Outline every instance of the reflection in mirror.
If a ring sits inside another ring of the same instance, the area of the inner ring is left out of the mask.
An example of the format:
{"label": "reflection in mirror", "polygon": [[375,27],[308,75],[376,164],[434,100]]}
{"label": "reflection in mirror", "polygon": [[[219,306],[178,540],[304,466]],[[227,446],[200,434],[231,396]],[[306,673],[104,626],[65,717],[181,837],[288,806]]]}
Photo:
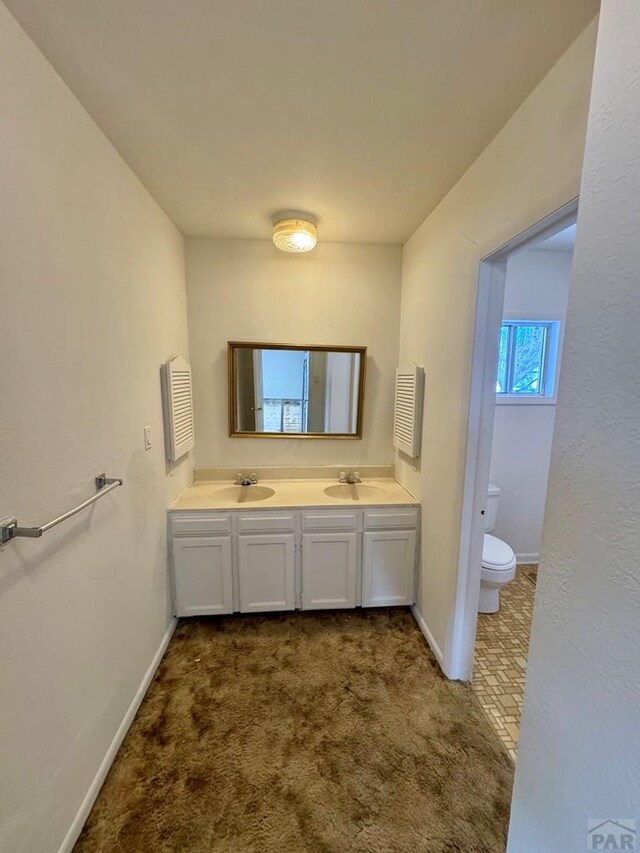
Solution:
{"label": "reflection in mirror", "polygon": [[230,416],[230,435],[342,437],[359,438],[362,434],[362,413],[366,348],[346,347],[301,347],[229,342]]}

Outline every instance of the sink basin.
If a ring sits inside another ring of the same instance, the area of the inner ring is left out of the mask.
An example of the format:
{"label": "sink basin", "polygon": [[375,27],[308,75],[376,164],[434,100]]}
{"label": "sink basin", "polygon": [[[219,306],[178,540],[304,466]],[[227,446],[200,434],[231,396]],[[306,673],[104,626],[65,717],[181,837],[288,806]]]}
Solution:
{"label": "sink basin", "polygon": [[324,489],[324,492],[327,496],[344,500],[356,501],[364,499],[372,499],[379,497],[383,494],[383,490],[375,486],[364,484],[335,484]]}
{"label": "sink basin", "polygon": [[272,496],[276,493],[272,488],[259,485],[244,486],[234,485],[235,486],[224,487],[216,490],[214,496],[220,500],[233,501],[241,504],[262,501]]}

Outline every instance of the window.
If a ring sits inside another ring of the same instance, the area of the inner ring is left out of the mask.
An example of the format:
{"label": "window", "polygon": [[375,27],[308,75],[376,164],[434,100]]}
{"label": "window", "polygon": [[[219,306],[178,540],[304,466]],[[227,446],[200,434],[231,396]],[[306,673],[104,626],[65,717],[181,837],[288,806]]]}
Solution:
{"label": "window", "polygon": [[496,389],[497,402],[555,402],[560,331],[560,322],[556,320],[517,320],[505,319],[501,327],[498,361]]}

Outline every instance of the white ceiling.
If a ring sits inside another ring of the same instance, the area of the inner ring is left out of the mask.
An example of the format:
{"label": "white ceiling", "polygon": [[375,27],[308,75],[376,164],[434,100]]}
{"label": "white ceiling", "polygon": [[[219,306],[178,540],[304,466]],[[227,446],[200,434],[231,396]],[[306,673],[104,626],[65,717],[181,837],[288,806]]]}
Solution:
{"label": "white ceiling", "polygon": [[407,239],[596,13],[599,0],[300,0],[5,0],[6,4],[184,234],[269,239],[271,213],[283,208],[307,209],[318,216],[320,240],[399,244]]}

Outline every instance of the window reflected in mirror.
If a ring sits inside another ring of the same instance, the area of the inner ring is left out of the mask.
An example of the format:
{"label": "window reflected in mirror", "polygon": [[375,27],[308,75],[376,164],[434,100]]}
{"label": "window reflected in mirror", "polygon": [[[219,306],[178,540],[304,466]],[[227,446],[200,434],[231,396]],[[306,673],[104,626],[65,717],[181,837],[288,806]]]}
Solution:
{"label": "window reflected in mirror", "polygon": [[229,420],[231,436],[292,437],[330,437],[361,438],[362,424],[366,347],[311,347],[255,343],[230,342],[228,346],[229,370]]}

